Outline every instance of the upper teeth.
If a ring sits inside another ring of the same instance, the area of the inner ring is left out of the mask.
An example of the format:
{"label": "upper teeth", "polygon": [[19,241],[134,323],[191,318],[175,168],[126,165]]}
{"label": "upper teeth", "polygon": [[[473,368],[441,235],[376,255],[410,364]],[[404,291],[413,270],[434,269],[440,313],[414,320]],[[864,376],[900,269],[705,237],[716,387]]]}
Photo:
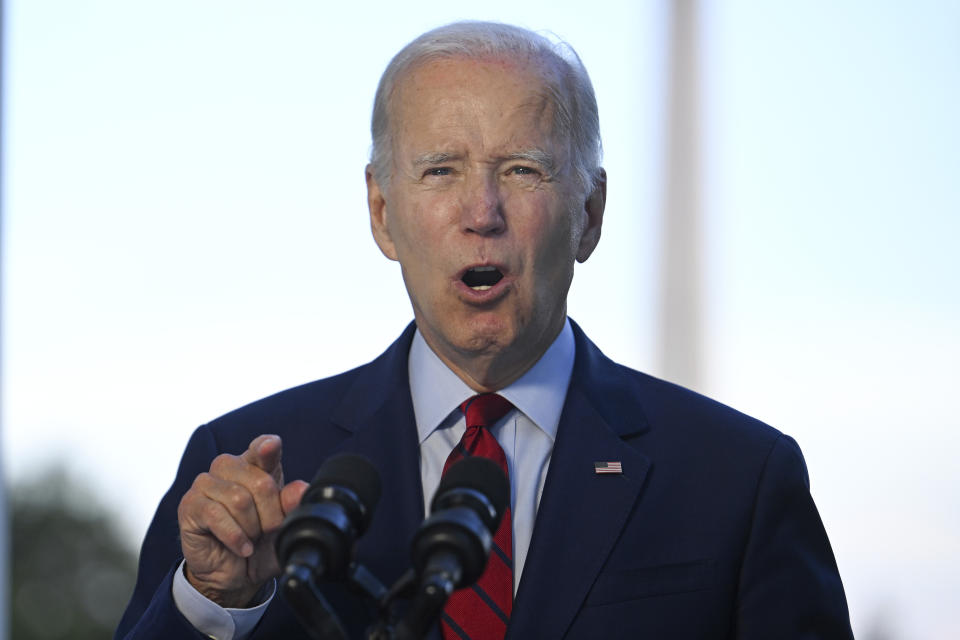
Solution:
{"label": "upper teeth", "polygon": [[496,270],[496,267],[492,266],[479,266],[471,269],[471,270],[476,271],[492,271]]}

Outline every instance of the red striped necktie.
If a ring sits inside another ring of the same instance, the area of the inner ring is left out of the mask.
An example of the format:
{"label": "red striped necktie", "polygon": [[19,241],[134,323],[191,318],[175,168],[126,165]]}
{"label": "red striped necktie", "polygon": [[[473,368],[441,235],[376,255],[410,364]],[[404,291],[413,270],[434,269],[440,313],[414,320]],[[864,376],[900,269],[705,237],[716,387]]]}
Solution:
{"label": "red striped necktie", "polygon": [[[499,527],[494,535],[492,549],[484,572],[474,585],[455,591],[445,606],[442,617],[442,631],[444,640],[480,640],[503,639],[512,610],[513,590],[512,525],[509,501]],[[509,479],[506,457],[501,447],[488,429],[514,407],[510,402],[497,394],[474,395],[459,407],[465,415],[467,428],[461,440],[448,457],[443,470],[443,474],[456,462],[467,456],[483,456],[497,463]]]}

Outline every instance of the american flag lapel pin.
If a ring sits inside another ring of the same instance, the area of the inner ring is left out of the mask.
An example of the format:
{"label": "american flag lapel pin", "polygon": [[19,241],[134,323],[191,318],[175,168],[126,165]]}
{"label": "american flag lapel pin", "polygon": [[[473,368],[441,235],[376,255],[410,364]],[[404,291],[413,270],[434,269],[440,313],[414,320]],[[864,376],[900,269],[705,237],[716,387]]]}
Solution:
{"label": "american flag lapel pin", "polygon": [[596,474],[622,474],[622,466],[620,461],[609,461],[607,462],[594,462],[594,469]]}

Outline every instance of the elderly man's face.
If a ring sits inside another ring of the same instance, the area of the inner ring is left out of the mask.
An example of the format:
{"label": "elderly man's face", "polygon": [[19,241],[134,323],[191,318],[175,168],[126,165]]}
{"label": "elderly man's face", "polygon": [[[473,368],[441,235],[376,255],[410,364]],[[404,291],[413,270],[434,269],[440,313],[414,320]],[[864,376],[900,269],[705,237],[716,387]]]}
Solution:
{"label": "elderly man's face", "polygon": [[374,235],[385,256],[399,261],[419,329],[435,352],[475,389],[484,390],[510,384],[540,357],[562,327],[575,259],[585,260],[597,244],[603,208],[603,188],[583,197],[570,166],[568,142],[553,135],[553,108],[536,65],[454,58],[428,62],[403,77],[392,99],[393,166],[390,183],[383,191],[368,172],[369,204]]}

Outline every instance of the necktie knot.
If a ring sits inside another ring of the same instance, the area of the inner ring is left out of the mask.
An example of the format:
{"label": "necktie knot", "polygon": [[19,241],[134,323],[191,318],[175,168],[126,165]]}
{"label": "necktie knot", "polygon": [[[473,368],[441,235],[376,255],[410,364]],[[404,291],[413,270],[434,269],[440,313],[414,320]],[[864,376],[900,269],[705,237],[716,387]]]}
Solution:
{"label": "necktie knot", "polygon": [[482,427],[489,428],[512,409],[513,405],[500,395],[492,393],[474,395],[459,406],[466,417],[466,427]]}

